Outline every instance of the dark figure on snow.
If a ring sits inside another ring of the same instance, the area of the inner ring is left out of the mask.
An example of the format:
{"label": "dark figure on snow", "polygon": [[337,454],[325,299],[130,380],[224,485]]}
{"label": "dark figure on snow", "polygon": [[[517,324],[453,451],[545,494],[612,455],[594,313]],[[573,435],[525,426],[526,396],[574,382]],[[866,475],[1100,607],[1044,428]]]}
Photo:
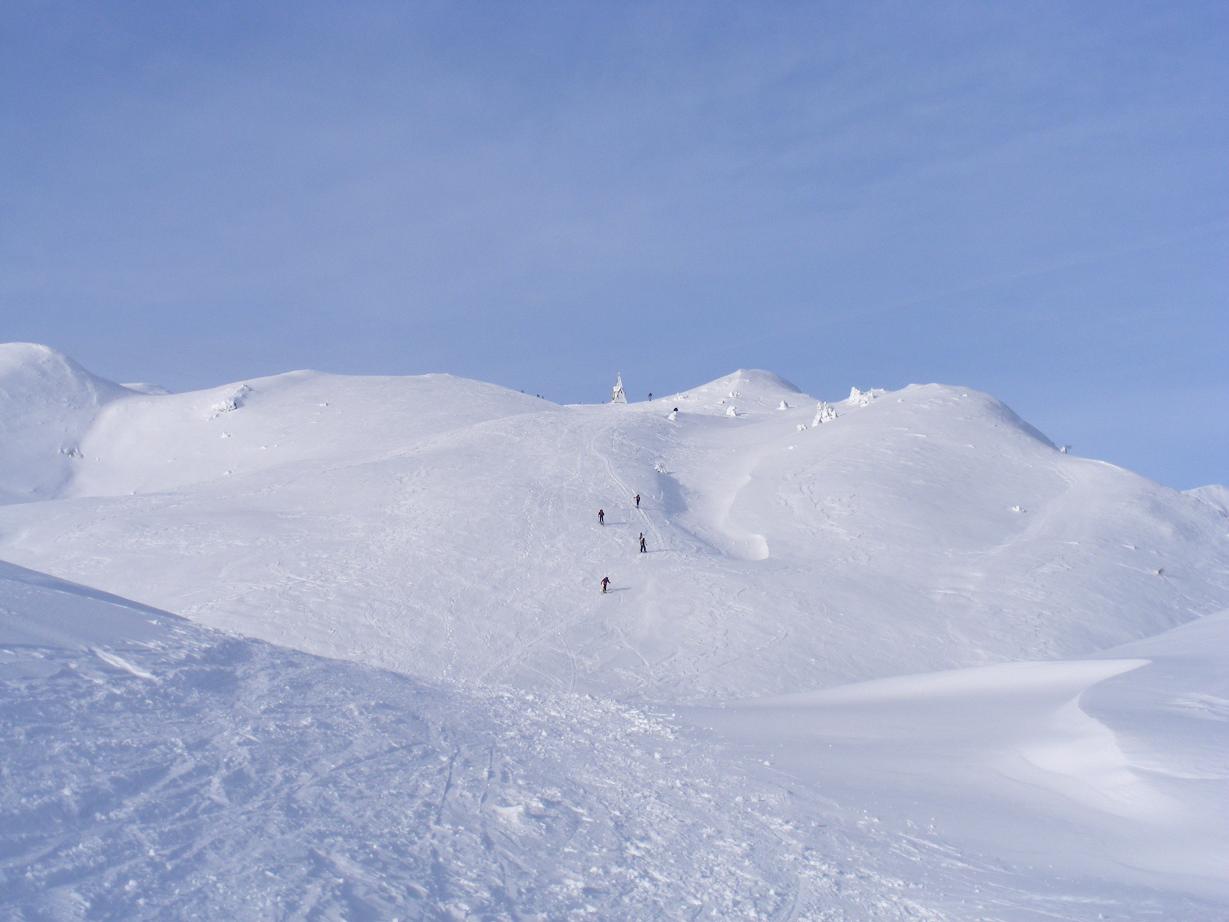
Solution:
{"label": "dark figure on snow", "polygon": [[607,593],[610,580],[608,576],[604,576],[601,581],[601,590],[603,594]]}
{"label": "dark figure on snow", "polygon": [[639,509],[640,507],[640,501],[641,499],[640,494],[636,493],[634,499],[636,508]]}
{"label": "dark figure on snow", "polygon": [[600,525],[604,525],[604,509],[598,509],[598,520]]}
{"label": "dark figure on snow", "polygon": [[647,553],[646,542],[643,532],[641,532],[639,538],[639,549],[640,553]]}

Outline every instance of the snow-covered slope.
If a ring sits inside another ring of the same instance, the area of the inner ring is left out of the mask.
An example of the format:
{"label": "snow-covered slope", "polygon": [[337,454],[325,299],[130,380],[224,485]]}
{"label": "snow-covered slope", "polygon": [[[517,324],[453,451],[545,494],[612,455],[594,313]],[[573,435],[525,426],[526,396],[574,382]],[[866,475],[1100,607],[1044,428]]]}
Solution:
{"label": "snow-covered slope", "polygon": [[1199,487],[1186,492],[1191,495],[1215,508],[1229,517],[1229,487],[1218,484]]}
{"label": "snow-covered slope", "polygon": [[0,563],[0,916],[7,918],[557,918],[1076,919],[1221,919],[1229,898],[1224,856],[1229,709],[1229,617],[1213,616],[1093,661],[1005,665],[891,680],[683,715],[690,723],[593,697],[429,686],[406,677],[212,632],[170,614]]}
{"label": "snow-covered slope", "polygon": [[306,655],[202,629],[175,616],[0,563],[0,916],[7,919],[330,918],[780,918],[793,912],[888,920],[928,918],[922,905],[874,855],[891,855],[867,833],[790,820],[789,798],[778,782],[752,779],[696,736],[660,716],[592,698],[493,691],[481,695],[425,685],[407,677]]}
{"label": "snow-covered slope", "polygon": [[[975,897],[954,912],[952,918],[1225,919],[1229,900],[1229,796],[1229,614],[1228,610],[1086,660],[1014,663],[872,681],[829,690],[687,712],[696,724],[719,731],[738,750],[753,749],[780,771],[842,803],[862,803],[881,830],[917,857],[920,876],[942,889],[942,871],[993,855],[995,860],[980,869]],[[1032,880],[1027,906],[1020,906],[1021,880]]]}
{"label": "snow-covered slope", "polygon": [[345,378],[303,370],[198,392],[169,395],[136,395],[101,408],[80,444],[81,458],[72,481],[63,488],[62,495],[107,495],[160,492],[198,485],[215,479],[291,465],[327,465],[379,456],[482,421],[542,410],[546,402],[495,386],[439,374],[407,378],[377,377]]}
{"label": "snow-covered slope", "polygon": [[[652,404],[561,407],[495,387],[452,378],[368,379],[298,373],[197,393],[123,399],[104,407],[81,440],[84,455],[58,501],[0,508],[0,556],[261,639],[419,675],[686,701],[799,691],[880,676],[1024,658],[1084,655],[1222,608],[1229,597],[1229,541],[1221,517],[1205,504],[1107,464],[1066,456],[994,399],[965,389],[929,385],[839,402],[836,420],[814,426],[815,403],[767,372],[743,372]],[[595,589],[606,574],[616,590],[604,598]],[[636,552],[643,531],[649,553]]]}
{"label": "snow-covered slope", "polygon": [[47,347],[28,343],[0,343],[0,503],[31,501],[55,496],[70,477],[81,438],[102,406],[130,393],[120,386],[94,376],[71,359]]}
{"label": "snow-covered slope", "polygon": [[813,405],[814,401],[802,394],[795,385],[770,372],[754,369],[741,369],[706,384],[660,399],[659,404],[669,403],[672,411],[676,406],[680,413],[698,413],[712,415],[727,415],[778,409],[783,401],[787,406]]}
{"label": "snow-covered slope", "polygon": [[1229,898],[1226,778],[1229,533],[1222,491],[1179,493],[1111,465],[1066,454],[991,396],[940,384],[858,392],[824,406],[770,373],[744,370],[695,389],[628,406],[563,406],[457,377],[363,378],[296,372],[183,395],[140,393],[99,380],[49,349],[21,345],[0,350],[0,559],[0,590],[0,738],[18,743],[0,748],[0,911],[28,917],[302,916],[937,919],[1225,919]]}

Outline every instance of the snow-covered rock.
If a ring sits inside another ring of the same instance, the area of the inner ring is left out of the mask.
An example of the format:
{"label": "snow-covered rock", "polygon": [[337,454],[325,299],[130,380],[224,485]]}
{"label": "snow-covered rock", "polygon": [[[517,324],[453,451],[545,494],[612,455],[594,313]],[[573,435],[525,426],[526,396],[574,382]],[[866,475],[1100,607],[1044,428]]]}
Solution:
{"label": "snow-covered rock", "polygon": [[251,392],[251,387],[246,384],[241,384],[226,395],[210,405],[207,418],[213,419],[223,414],[235,411],[242,407],[246,398]]}
{"label": "snow-covered rock", "polygon": [[882,389],[871,389],[864,392],[855,386],[851,388],[849,396],[846,402],[852,406],[865,407],[878,398],[884,396],[887,392]]}

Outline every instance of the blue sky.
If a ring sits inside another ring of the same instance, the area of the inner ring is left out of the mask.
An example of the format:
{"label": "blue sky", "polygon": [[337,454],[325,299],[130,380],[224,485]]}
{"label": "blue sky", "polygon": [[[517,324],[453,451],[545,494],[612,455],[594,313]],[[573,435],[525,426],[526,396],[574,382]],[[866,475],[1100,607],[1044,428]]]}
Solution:
{"label": "blue sky", "polygon": [[633,396],[688,387],[740,367],[767,367],[826,399],[863,387],[943,380],[996,394],[1054,439],[1182,488],[1229,477],[1229,3],[705,3],[73,4],[12,2],[0,8],[0,338],[48,342],[105,376],[189,388],[300,367],[367,373],[455,372],[570,401],[602,400],[620,368]]}

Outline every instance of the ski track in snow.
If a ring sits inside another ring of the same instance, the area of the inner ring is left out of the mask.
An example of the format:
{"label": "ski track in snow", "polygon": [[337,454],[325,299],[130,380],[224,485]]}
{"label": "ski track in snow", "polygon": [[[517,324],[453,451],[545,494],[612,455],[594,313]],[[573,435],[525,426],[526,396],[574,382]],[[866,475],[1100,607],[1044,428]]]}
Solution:
{"label": "ski track in snow", "polygon": [[0,815],[0,904],[23,918],[59,917],[71,905],[87,918],[316,917],[651,918],[842,918],[847,913],[874,919],[934,918],[904,893],[885,898],[875,873],[843,870],[821,855],[837,845],[861,854],[855,840],[778,821],[790,796],[777,785],[739,775],[704,743],[661,716],[588,696],[435,689],[407,678],[186,627],[153,643],[130,644],[92,659],[72,649],[20,647],[16,658],[38,657],[53,678],[36,686],[7,658],[0,667],[0,729],[7,741]]}

